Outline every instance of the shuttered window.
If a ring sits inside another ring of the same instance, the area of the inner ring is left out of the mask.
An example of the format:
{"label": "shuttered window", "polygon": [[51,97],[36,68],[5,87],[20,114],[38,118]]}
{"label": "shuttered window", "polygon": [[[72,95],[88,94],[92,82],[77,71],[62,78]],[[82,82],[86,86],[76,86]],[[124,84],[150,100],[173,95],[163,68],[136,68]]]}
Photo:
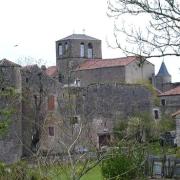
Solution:
{"label": "shuttered window", "polygon": [[52,111],[53,110],[55,109],[55,97],[52,95],[48,97],[48,110]]}

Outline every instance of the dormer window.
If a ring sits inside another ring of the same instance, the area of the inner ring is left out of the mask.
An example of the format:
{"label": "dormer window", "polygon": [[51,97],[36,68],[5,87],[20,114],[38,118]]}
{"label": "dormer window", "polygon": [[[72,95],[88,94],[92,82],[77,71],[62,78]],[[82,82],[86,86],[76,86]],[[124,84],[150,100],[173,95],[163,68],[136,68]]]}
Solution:
{"label": "dormer window", "polygon": [[91,59],[93,58],[93,48],[91,43],[89,43],[88,46],[88,58]]}
{"label": "dormer window", "polygon": [[80,46],[80,57],[84,57],[85,53],[85,48],[84,43],[81,43]]}
{"label": "dormer window", "polygon": [[61,42],[58,46],[58,50],[59,56],[63,55],[63,48]]}

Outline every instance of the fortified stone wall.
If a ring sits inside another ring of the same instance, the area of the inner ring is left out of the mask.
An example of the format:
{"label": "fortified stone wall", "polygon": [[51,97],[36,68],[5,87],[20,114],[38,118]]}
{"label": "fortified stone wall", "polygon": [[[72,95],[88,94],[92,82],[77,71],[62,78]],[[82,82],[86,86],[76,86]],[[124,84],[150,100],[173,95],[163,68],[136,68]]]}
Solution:
{"label": "fortified stone wall", "polygon": [[[77,117],[76,127],[80,126],[80,122],[84,124],[81,137],[80,145],[85,144],[87,141],[88,146],[94,145],[99,148],[98,141],[98,136],[104,133],[112,135],[113,129],[116,125],[120,121],[134,115],[139,112],[143,113],[144,112],[152,113],[152,97],[150,92],[148,89],[141,85],[114,84],[93,84],[87,87],[64,88],[63,97],[60,101],[61,113],[63,118],[65,118],[66,122],[70,121],[70,117]],[[70,101],[68,101],[68,98],[64,98],[67,91],[70,95]],[[70,107],[74,106],[70,111]],[[88,141],[92,143],[88,144]]]}
{"label": "fortified stone wall", "polygon": [[127,117],[134,114],[134,113],[141,112],[151,112],[152,106],[151,92],[145,87],[141,85],[137,85],[121,84],[115,83],[117,84],[97,84],[91,85],[86,88],[83,88],[77,100],[77,114],[81,114],[83,113],[90,120],[99,116],[106,117],[104,118],[116,119],[117,115],[119,115],[122,117]]}

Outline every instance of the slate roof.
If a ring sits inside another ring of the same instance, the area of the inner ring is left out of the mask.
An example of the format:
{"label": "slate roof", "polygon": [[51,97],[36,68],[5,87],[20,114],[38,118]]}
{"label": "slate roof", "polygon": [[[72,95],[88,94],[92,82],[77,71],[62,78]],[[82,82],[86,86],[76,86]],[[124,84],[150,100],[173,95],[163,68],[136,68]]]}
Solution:
{"label": "slate roof", "polygon": [[0,66],[9,67],[16,67],[14,66],[18,67],[22,67],[20,65],[6,59],[2,59],[0,62]]}
{"label": "slate roof", "polygon": [[58,71],[56,66],[51,66],[47,68],[45,72],[46,74],[47,75],[51,77],[54,77],[58,75]]}
{"label": "slate roof", "polygon": [[73,34],[71,35],[66,37],[62,39],[59,40],[75,40],[79,39],[82,40],[80,39],[85,40],[100,40],[90,36],[88,36],[84,34]]}
{"label": "slate roof", "polygon": [[157,75],[157,76],[161,76],[165,77],[166,76],[171,76],[168,71],[164,62],[162,62],[161,66]]}
{"label": "slate roof", "polygon": [[92,60],[90,59],[81,64],[76,70],[77,71],[83,70],[94,69],[103,68],[110,67],[125,66],[134,61],[138,59],[138,57],[136,56],[130,56],[126,57],[113,59],[92,59]]}
{"label": "slate roof", "polygon": [[169,90],[165,92],[160,94],[159,96],[169,96],[180,95],[180,86],[177,86],[177,87]]}

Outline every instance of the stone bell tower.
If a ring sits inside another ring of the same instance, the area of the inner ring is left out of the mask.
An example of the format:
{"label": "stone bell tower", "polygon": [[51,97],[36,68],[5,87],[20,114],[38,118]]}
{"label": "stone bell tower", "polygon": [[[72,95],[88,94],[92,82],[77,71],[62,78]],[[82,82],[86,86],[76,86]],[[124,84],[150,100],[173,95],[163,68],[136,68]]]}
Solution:
{"label": "stone bell tower", "polygon": [[57,41],[56,42],[56,65],[58,69],[59,75],[59,81],[65,84],[72,83],[74,82],[75,78],[74,76],[73,78],[73,70],[75,70],[78,66],[79,65],[85,61],[89,60],[98,59],[102,59],[101,44],[101,40],[88,36],[84,34],[73,34]]}

